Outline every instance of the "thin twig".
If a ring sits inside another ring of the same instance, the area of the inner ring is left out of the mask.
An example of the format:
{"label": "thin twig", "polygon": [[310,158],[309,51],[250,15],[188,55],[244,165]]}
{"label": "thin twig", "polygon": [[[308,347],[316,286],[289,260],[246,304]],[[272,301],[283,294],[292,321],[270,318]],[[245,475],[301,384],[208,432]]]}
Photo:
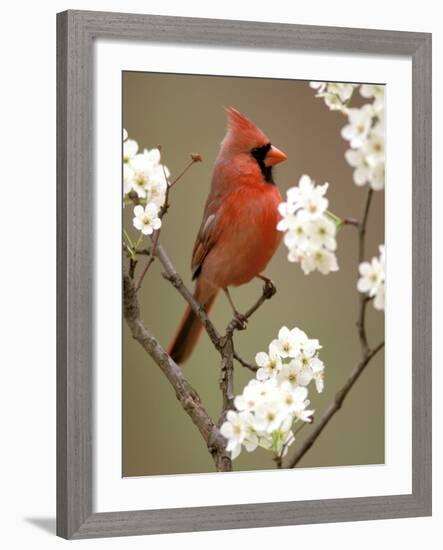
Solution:
{"label": "thin twig", "polygon": [[371,202],[373,194],[372,188],[369,188],[368,191],[365,204],[363,216],[361,223],[359,226],[359,244],[358,248],[359,248],[358,258],[360,264],[364,260],[365,250],[365,237],[367,224]]}
{"label": "thin twig", "polygon": [[265,301],[270,299],[276,294],[277,290],[276,288],[270,280],[267,280],[263,286],[262,290],[262,294],[255,304],[244,314],[245,319],[249,319],[261,306]]}
{"label": "thin twig", "polygon": [[366,332],[365,322],[366,312],[366,307],[371,298],[363,294],[359,296],[359,310],[358,319],[356,325],[358,330],[359,338],[363,356],[368,352],[369,348],[368,340]]}
{"label": "thin twig", "polygon": [[256,371],[260,368],[257,366],[252,364],[245,361],[239,356],[237,352],[234,351],[234,357],[240,365],[248,369],[253,372],[258,372]]}
{"label": "thin twig", "polygon": [[302,446],[292,458],[288,466],[293,469],[313,445],[329,422],[342,406],[343,402],[350,391],[371,360],[384,346],[384,341],[377,345],[374,349],[369,351],[356,367],[340,391],[336,394],[334,399],[325,412],[320,420],[316,425],[315,428],[304,442]]}
{"label": "thin twig", "polygon": [[137,292],[140,288],[147,272],[154,261],[156,256],[156,251],[159,238],[160,234],[160,228],[154,234],[152,238],[152,245],[151,247],[148,261],[143,270],[136,285],[136,290]]}
{"label": "thin twig", "polygon": [[172,359],[161,346],[158,341],[145,327],[140,317],[140,313],[136,290],[133,282],[128,275],[124,275],[124,315],[133,336],[151,357],[161,370],[175,390],[176,396],[183,408],[199,431],[207,445],[208,449],[214,460],[217,471],[230,471],[232,467],[231,460],[225,450],[226,441],[206,411],[197,392],[184,377],[182,370]]}
{"label": "thin twig", "polygon": [[261,306],[266,301],[272,298],[277,292],[276,288],[272,282],[267,278],[262,288],[262,293],[254,305],[249,308],[246,313],[240,316],[241,317],[235,315],[228,325],[226,331],[226,335],[232,335],[235,330],[244,330],[246,327],[246,323],[249,319]]}
{"label": "thin twig", "polygon": [[[233,342],[233,338],[235,330],[242,330],[246,328],[246,323],[250,317],[254,314],[265,301],[271,298],[275,295],[276,289],[270,280],[266,279],[262,290],[262,294],[257,301],[241,318],[234,316],[226,329],[225,335],[222,339],[222,347],[221,351],[222,357],[220,379],[220,388],[222,392],[223,400],[223,405],[218,425],[222,424],[228,411],[233,408],[234,394],[234,357],[246,367],[245,363],[240,361],[234,350]],[[248,365],[248,369],[252,367]],[[253,368],[251,370],[257,370]]]}
{"label": "thin twig", "polygon": [[169,187],[171,188],[182,178],[192,165],[203,160],[201,155],[197,153],[193,153],[192,155],[191,153],[191,160],[189,163],[177,177],[170,183]]}
{"label": "thin twig", "polygon": [[302,422],[298,428],[294,431],[294,437],[295,437],[301,432],[304,427],[308,425],[313,423],[313,416],[311,416],[312,421],[310,422]]}
{"label": "thin twig", "polygon": [[128,257],[131,257],[133,253],[133,252],[129,244],[124,241],[123,240],[122,247],[123,251],[127,254]]}
{"label": "thin twig", "polygon": [[[363,358],[368,353],[369,347],[365,324],[365,320],[366,306],[369,300],[367,296],[359,292],[359,310],[357,326]],[[358,262],[359,266],[363,262],[365,254],[365,237],[367,224],[371,202],[373,194],[373,190],[369,188],[366,199],[362,220],[358,232]]]}
{"label": "thin twig", "polygon": [[358,228],[360,227],[360,222],[357,220],[353,218],[345,218],[341,221],[341,225],[349,225],[354,226]]}
{"label": "thin twig", "polygon": [[123,252],[125,252],[126,253],[128,257],[132,257],[132,253],[135,252],[136,255],[145,255],[149,256],[151,253],[151,249],[149,248],[140,249],[140,248],[133,251],[132,250],[127,243],[123,242]]}

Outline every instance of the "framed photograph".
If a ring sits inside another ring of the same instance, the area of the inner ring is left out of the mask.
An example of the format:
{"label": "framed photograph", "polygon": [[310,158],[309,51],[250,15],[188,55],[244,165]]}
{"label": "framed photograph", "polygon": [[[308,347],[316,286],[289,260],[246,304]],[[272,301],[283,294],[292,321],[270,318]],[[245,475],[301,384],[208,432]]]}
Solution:
{"label": "framed photograph", "polygon": [[57,16],[58,277],[57,282],[57,533],[67,539],[423,516],[431,514],[431,34],[79,11],[66,11]]}

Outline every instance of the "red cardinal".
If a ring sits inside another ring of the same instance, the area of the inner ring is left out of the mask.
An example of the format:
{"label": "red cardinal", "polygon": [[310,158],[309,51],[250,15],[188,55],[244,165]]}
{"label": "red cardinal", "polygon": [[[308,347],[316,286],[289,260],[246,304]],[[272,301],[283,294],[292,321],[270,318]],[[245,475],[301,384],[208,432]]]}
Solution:
{"label": "red cardinal", "polygon": [[[273,166],[287,159],[286,155],[271,144],[266,135],[245,116],[230,106],[226,110],[228,121],[227,134],[222,142],[214,167],[210,193],[206,203],[202,222],[194,245],[191,266],[195,282],[194,298],[209,311],[220,289],[245,284],[255,277],[266,278],[260,275],[275,252],[281,239],[281,233],[275,229],[279,220],[278,205],[283,199],[273,180],[272,170]],[[168,352],[176,363],[182,363],[190,356],[203,326],[189,305]]]}

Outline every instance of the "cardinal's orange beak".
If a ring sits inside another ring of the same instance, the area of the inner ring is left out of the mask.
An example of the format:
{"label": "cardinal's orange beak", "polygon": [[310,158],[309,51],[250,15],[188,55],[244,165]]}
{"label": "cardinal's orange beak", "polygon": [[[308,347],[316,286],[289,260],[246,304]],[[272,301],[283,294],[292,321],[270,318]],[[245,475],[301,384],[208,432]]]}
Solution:
{"label": "cardinal's orange beak", "polygon": [[266,166],[273,166],[286,160],[287,160],[287,156],[284,153],[274,146],[271,146],[271,147],[267,154],[265,158],[265,162]]}

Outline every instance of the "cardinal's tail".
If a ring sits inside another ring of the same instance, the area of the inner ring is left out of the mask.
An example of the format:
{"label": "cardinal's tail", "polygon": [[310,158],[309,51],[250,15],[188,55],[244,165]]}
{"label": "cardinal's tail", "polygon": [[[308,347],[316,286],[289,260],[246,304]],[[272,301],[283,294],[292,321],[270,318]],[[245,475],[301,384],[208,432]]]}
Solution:
{"label": "cardinal's tail", "polygon": [[[168,353],[177,364],[181,364],[187,360],[191,354],[197,342],[203,327],[201,322],[189,305],[185,312],[176,334],[169,348]],[[208,314],[212,306],[218,293],[218,289],[211,286],[203,280],[198,280],[194,292],[194,298],[203,306]]]}

